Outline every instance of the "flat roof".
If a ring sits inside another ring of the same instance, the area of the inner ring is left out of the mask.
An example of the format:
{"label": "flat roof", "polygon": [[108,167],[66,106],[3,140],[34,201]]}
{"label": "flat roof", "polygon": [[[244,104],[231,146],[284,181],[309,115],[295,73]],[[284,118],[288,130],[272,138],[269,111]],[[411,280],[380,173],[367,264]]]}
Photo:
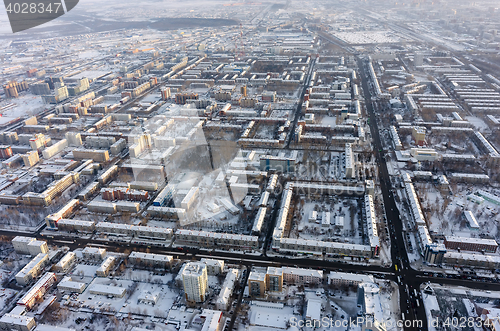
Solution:
{"label": "flat roof", "polygon": [[341,279],[350,280],[358,282],[373,282],[373,276],[369,275],[338,272],[330,272],[328,275],[328,279]]}
{"label": "flat roof", "polygon": [[129,256],[129,258],[135,258],[147,260],[161,261],[165,261],[169,262],[173,260],[173,257],[169,255],[157,254],[149,253],[137,252],[133,251]]}
{"label": "flat roof", "polygon": [[112,286],[100,284],[93,284],[90,289],[90,293],[97,294],[104,294],[115,295],[119,296],[123,295],[126,290],[125,288],[116,286]]}
{"label": "flat roof", "polygon": [[307,302],[306,315],[306,319],[316,320],[320,320],[321,316],[321,310],[322,306],[321,301],[312,299],[309,299]]}
{"label": "flat roof", "polygon": [[466,237],[452,236],[446,236],[446,241],[451,242],[459,242],[475,244],[487,245],[498,246],[498,243],[493,239],[473,238]]}

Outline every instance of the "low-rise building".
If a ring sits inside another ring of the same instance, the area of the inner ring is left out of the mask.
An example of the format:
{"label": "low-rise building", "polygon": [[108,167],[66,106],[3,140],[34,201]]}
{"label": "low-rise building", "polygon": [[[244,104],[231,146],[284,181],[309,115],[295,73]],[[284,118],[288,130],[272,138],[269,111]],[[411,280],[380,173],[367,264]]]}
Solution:
{"label": "low-rise building", "polygon": [[449,251],[444,254],[444,262],[449,265],[454,266],[458,266],[475,267],[487,269],[496,269],[500,268],[500,257],[496,255],[483,254],[479,253],[458,252],[454,251]]}
{"label": "low-rise building", "polygon": [[446,236],[444,243],[447,249],[453,249],[471,251],[482,252],[495,253],[498,247],[498,243],[492,239],[474,238],[464,237],[450,236]]}
{"label": "low-rise building", "polygon": [[479,225],[473,213],[469,210],[465,211],[464,212],[464,216],[468,223],[471,230],[478,231],[479,229]]}
{"label": "low-rise building", "polygon": [[224,269],[224,262],[223,260],[211,259],[203,258],[199,261],[206,264],[207,270],[207,274],[210,275],[218,275],[222,273]]}
{"label": "low-rise building", "polygon": [[20,254],[29,254],[28,245],[28,244],[33,241],[37,239],[34,238],[21,236],[16,236],[12,241],[13,246],[15,251]]}
{"label": "low-rise building", "polygon": [[40,274],[44,267],[48,264],[49,260],[48,254],[40,253],[35,257],[23,268],[17,273],[15,277],[18,284],[22,285],[26,285],[29,283]]}
{"label": "low-rise building", "polygon": [[230,298],[233,292],[235,284],[238,278],[239,272],[237,269],[230,269],[226,276],[220,292],[217,298],[216,303],[216,307],[218,310],[227,311],[230,306]]}
{"label": "low-rise building", "polygon": [[77,293],[82,294],[86,287],[86,283],[80,282],[73,281],[71,277],[67,276],[61,280],[57,286],[57,287],[60,291],[64,291],[73,293]]}
{"label": "low-rise building", "polygon": [[116,258],[112,256],[108,256],[102,263],[96,271],[96,275],[100,277],[106,277],[108,276],[111,269],[115,264],[116,262]]}
{"label": "low-rise building", "polygon": [[374,283],[362,283],[358,285],[358,303],[361,307],[361,311],[364,321],[361,327],[362,331],[386,331],[386,324],[384,318],[384,314],[383,307],[381,302],[380,291],[379,287]]}
{"label": "low-rise building", "polygon": [[308,301],[307,299],[306,311],[305,316],[306,320],[310,321],[311,325],[318,325],[318,324],[321,320],[322,304],[321,300],[315,299],[309,299]]}
{"label": "low-rise building", "polygon": [[160,297],[160,292],[156,292],[144,291],[140,293],[138,297],[138,302],[145,304],[148,304],[153,306],[156,305]]}
{"label": "low-rise building", "polygon": [[15,251],[20,254],[28,254],[34,256],[40,253],[48,253],[48,247],[45,241],[39,241],[34,238],[21,236],[16,236],[12,241]]}
{"label": "low-rise building", "polygon": [[17,330],[22,331],[32,331],[36,326],[36,322],[34,318],[29,316],[6,313],[0,319],[0,330],[5,331]]}
{"label": "low-rise building", "polygon": [[41,253],[43,254],[47,254],[49,251],[47,244],[45,241],[34,240],[27,245],[28,246],[28,250],[30,255],[35,256]]}
{"label": "low-rise building", "polygon": [[288,267],[282,267],[283,276],[283,280],[290,284],[295,284],[299,285],[304,284],[321,284],[323,281],[323,271],[321,270],[308,269]]}
{"label": "low-rise building", "polygon": [[76,254],[73,252],[68,252],[55,266],[56,270],[64,273],[68,272],[72,265],[76,259]]}
{"label": "low-rise building", "polygon": [[153,267],[170,268],[174,257],[169,255],[157,254],[137,252],[133,252],[129,255],[128,259],[130,263],[138,266]]}
{"label": "low-rise building", "polygon": [[117,286],[113,286],[100,284],[92,284],[89,290],[90,293],[93,294],[106,296],[110,296],[118,298],[123,298],[126,292],[126,288],[121,287]]}
{"label": "low-rise building", "polygon": [[183,244],[201,247],[219,248],[222,249],[225,247],[237,247],[250,249],[251,248],[258,248],[258,236],[253,236],[234,234],[221,233],[204,231],[186,230],[176,230],[176,244],[183,245]]}
{"label": "low-rise building", "polygon": [[418,161],[434,161],[438,159],[438,154],[435,149],[421,148],[413,148],[410,150],[410,154]]}
{"label": "low-rise building", "polygon": [[50,288],[57,280],[57,279],[54,273],[48,272],[37,281],[33,287],[16,303],[19,305],[24,306],[28,309],[30,309],[34,306],[37,301],[41,299]]}
{"label": "low-rise building", "polygon": [[57,223],[57,227],[59,231],[71,232],[75,232],[92,233],[95,229],[95,222],[93,221],[87,221],[68,219],[60,219]]}
{"label": "low-rise building", "polygon": [[91,261],[102,261],[106,255],[106,250],[102,248],[90,247],[85,247],[82,251],[82,253],[83,259]]}
{"label": "low-rise building", "polygon": [[367,282],[368,283],[373,283],[374,281],[373,276],[369,275],[356,274],[340,272],[330,272],[328,276],[328,284],[336,287],[345,285],[350,286],[357,286],[361,283]]}

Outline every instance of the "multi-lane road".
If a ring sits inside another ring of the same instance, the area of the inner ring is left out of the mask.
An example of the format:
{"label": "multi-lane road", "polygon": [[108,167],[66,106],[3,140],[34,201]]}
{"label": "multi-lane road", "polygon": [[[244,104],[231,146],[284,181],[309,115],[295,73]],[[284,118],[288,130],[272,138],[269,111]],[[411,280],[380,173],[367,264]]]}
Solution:
{"label": "multi-lane road", "polygon": [[[429,273],[412,269],[405,246],[403,226],[392,192],[391,183],[382,146],[373,105],[371,101],[371,92],[369,84],[369,76],[365,69],[365,64],[361,58],[358,61],[367,112],[370,119],[370,129],[373,142],[374,152],[378,165],[380,184],[391,240],[391,255],[392,263],[390,267],[316,259],[273,256],[273,254],[267,254],[268,245],[274,226],[270,223],[264,246],[265,252],[261,255],[248,254],[237,252],[189,248],[184,248],[147,246],[129,243],[106,241],[89,238],[84,238],[67,235],[42,235],[40,230],[30,236],[45,240],[50,244],[70,247],[71,249],[82,248],[88,245],[104,247],[112,251],[123,252],[130,250],[143,251],[160,254],[170,254],[177,258],[190,259],[199,259],[205,257],[217,258],[249,267],[254,266],[294,266],[304,268],[313,268],[327,271],[339,271],[368,274],[397,282],[399,287],[400,303],[400,309],[407,321],[422,321],[422,327],[412,325],[404,329],[409,330],[427,330],[426,316],[419,293],[421,283],[434,282],[458,286],[465,286],[476,289],[500,290],[500,284],[493,282],[486,282],[480,278],[462,279],[446,278],[445,274],[437,272]],[[3,230],[0,234],[5,236],[30,235],[25,233]],[[314,65],[311,63],[302,95],[307,87]],[[294,119],[294,127],[302,109],[299,102]],[[280,205],[279,200],[275,202],[274,222],[276,211]],[[236,311],[241,301],[240,295]],[[235,323],[233,317],[231,326]]]}
{"label": "multi-lane road", "polygon": [[478,278],[466,280],[462,279],[451,279],[441,272],[426,272],[414,270],[410,264],[404,240],[404,234],[402,221],[392,191],[391,182],[379,133],[379,130],[373,105],[371,101],[371,93],[375,94],[369,87],[368,78],[370,77],[366,71],[365,64],[360,58],[358,63],[361,74],[362,84],[367,112],[370,118],[370,130],[372,135],[375,157],[378,164],[380,183],[391,240],[391,252],[392,260],[391,273],[396,279],[399,285],[400,301],[400,307],[401,311],[404,315],[405,319],[413,321],[423,321],[421,328],[412,326],[404,329],[410,330],[417,329],[427,330],[426,317],[419,291],[421,284],[427,282],[435,282],[459,286],[466,286],[477,289],[500,289],[500,285],[496,282],[492,283],[486,281]]}

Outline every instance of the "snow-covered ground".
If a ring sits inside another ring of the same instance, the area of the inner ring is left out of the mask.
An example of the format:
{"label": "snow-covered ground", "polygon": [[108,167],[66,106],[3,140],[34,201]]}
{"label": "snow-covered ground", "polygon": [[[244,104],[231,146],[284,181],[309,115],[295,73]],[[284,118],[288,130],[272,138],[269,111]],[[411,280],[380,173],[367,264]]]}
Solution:
{"label": "snow-covered ground", "polygon": [[[466,287],[444,286],[433,283],[421,285],[421,294],[426,313],[429,330],[434,331],[439,329],[444,326],[453,326],[453,318],[464,319],[473,318],[475,322],[483,309],[493,308],[500,304],[500,292],[485,290],[472,290]],[[482,328],[469,327],[469,330],[479,331]]]}
{"label": "snow-covered ground", "polygon": [[400,42],[401,39],[392,31],[359,31],[355,32],[339,32],[333,33],[336,37],[348,43],[353,44],[372,44],[391,43],[395,43]]}
{"label": "snow-covered ground", "polygon": [[47,105],[46,106],[40,96],[29,95],[21,93],[18,98],[12,99],[4,99],[0,101],[0,108],[6,106],[13,104],[13,106],[9,107],[5,110],[0,112],[2,116],[0,124],[7,121],[12,120],[19,117],[28,117],[36,115],[45,109]]}

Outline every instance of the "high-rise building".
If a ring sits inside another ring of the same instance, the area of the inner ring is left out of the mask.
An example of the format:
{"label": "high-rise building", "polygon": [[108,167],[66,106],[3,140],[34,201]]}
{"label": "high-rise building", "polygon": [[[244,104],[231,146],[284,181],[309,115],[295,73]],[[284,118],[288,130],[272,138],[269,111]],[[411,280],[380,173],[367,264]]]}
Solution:
{"label": "high-rise building", "polygon": [[414,58],[414,65],[417,66],[422,66],[423,64],[424,55],[421,53],[415,53]]}
{"label": "high-rise building", "polygon": [[346,143],[345,148],[345,156],[346,160],[345,164],[346,178],[350,179],[355,178],[355,170],[354,157],[352,149],[352,145],[350,143]]}
{"label": "high-rise building", "polygon": [[70,146],[80,146],[82,145],[82,141],[81,134],[77,132],[67,132],[65,135],[65,137],[69,143]]}
{"label": "high-rise building", "polygon": [[248,280],[248,284],[249,292],[250,296],[259,297],[260,297],[264,296],[266,289],[266,273],[254,270],[250,272]]}
{"label": "high-rise building", "polygon": [[267,289],[270,291],[276,292],[280,292],[282,291],[283,281],[283,272],[282,268],[270,267],[268,267],[266,275],[266,281]]}
{"label": "high-rise building", "polygon": [[198,100],[199,96],[197,93],[178,93],[177,95],[176,93],[175,100],[176,104],[180,104],[183,105],[192,100]]}
{"label": "high-rise building", "polygon": [[163,100],[168,100],[171,96],[171,92],[170,88],[165,88],[161,90],[162,101]]}
{"label": "high-rise building", "polygon": [[45,80],[45,82],[49,84],[50,89],[53,90],[55,88],[55,84],[58,83],[63,83],[63,78],[61,77],[47,77]]}
{"label": "high-rise building", "polygon": [[413,127],[412,130],[412,136],[415,142],[418,146],[422,146],[425,144],[426,130],[424,127]]}
{"label": "high-rise building", "polygon": [[35,165],[35,164],[39,162],[39,155],[37,151],[31,151],[24,155],[23,156],[23,161],[25,166],[27,167],[31,167]]}
{"label": "high-rise building", "polygon": [[205,294],[208,286],[207,284],[208,280],[207,275],[207,271],[205,263],[199,262],[189,262],[184,268],[182,272],[183,285],[185,294],[186,301],[197,302],[204,302],[206,298]]}
{"label": "high-rise building", "polygon": [[29,140],[30,147],[35,151],[40,149],[41,148],[46,146],[46,140],[45,135],[40,133],[41,134],[36,134],[34,137]]}
{"label": "high-rise building", "polygon": [[17,98],[20,92],[28,90],[28,85],[26,81],[18,82],[13,81],[3,86],[5,95],[8,98]]}
{"label": "high-rise building", "polygon": [[9,158],[13,155],[12,149],[10,145],[0,145],[0,158],[4,159],[8,159]]}
{"label": "high-rise building", "polygon": [[37,83],[30,84],[29,88],[30,88],[31,93],[37,95],[46,95],[50,94],[50,88],[48,83],[44,82],[35,82]]}

